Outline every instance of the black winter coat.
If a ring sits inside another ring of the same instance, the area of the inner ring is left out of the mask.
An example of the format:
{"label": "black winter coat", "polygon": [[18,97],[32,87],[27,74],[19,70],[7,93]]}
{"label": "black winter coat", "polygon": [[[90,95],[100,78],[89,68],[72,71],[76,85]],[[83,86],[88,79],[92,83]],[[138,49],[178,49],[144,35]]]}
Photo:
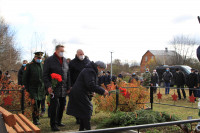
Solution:
{"label": "black winter coat", "polygon": [[22,81],[24,70],[25,67],[23,65],[18,72],[18,85],[22,85]]}
{"label": "black winter coat", "polygon": [[71,61],[70,60],[69,66],[70,74],[71,86],[73,86],[75,82],[78,77],[78,76],[80,73],[90,61],[87,57],[83,58],[85,59],[81,61],[77,56]]}
{"label": "black winter coat", "polygon": [[159,81],[159,77],[157,73],[153,74],[151,74],[151,79],[150,83],[154,85],[152,86],[156,86],[156,83],[157,85]]}
{"label": "black winter coat", "polygon": [[44,79],[45,88],[48,89],[50,87],[52,87],[51,78],[51,74],[54,73],[58,74],[62,76],[62,82],[58,83],[56,88],[52,88],[53,90],[54,95],[58,97],[64,97],[66,96],[66,92],[69,88],[70,90],[70,84],[69,69],[66,59],[67,58],[63,58],[63,62],[62,66],[61,64],[55,54],[51,56],[45,60],[44,66],[43,81]]}
{"label": "black winter coat", "polygon": [[171,72],[164,72],[163,77],[164,82],[169,83],[170,83],[172,78],[173,78],[173,76]]}
{"label": "black winter coat", "polygon": [[177,71],[174,75],[175,86],[176,85],[181,86],[185,85],[186,80],[185,75],[183,72],[179,72],[178,74]]}
{"label": "black winter coat", "polygon": [[102,87],[98,86],[98,72],[96,64],[93,62],[92,62],[88,64],[87,67],[82,70],[77,79],[74,85],[71,90],[71,91],[69,95],[69,100],[67,110],[67,114],[70,115],[80,118],[87,118],[91,117],[93,110],[93,106],[90,100],[90,94],[94,92],[99,93],[97,94],[103,95],[105,91]]}
{"label": "black winter coat", "polygon": [[111,76],[109,75],[105,75],[104,78],[104,84],[106,87],[109,83],[110,85],[111,80]]}
{"label": "black winter coat", "polygon": [[187,78],[187,85],[190,89],[191,88],[197,87],[198,83],[198,78],[197,74],[193,73],[190,73]]}

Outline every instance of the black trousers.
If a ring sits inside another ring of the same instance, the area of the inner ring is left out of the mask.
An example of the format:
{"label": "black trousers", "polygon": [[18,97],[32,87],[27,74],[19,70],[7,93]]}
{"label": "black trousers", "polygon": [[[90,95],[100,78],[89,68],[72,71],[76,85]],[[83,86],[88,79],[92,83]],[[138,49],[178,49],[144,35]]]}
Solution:
{"label": "black trousers", "polygon": [[181,85],[177,85],[177,91],[179,99],[181,99],[180,87],[182,92],[184,98],[186,98],[186,94],[184,89],[184,85],[180,86]]}
{"label": "black trousers", "polygon": [[33,103],[33,107],[32,118],[34,123],[39,121],[39,112],[41,101],[39,100],[35,100],[34,105]]}
{"label": "black trousers", "polygon": [[189,88],[189,95],[191,96],[193,92],[194,97],[196,97],[196,90],[197,92],[196,88]]}
{"label": "black trousers", "polygon": [[45,112],[46,108],[45,107],[45,103],[46,95],[45,97],[42,101],[41,99],[41,112]]}
{"label": "black trousers", "polygon": [[87,118],[79,118],[80,120],[80,126],[79,131],[90,130],[91,130],[91,126],[90,123],[91,117]]}
{"label": "black trousers", "polygon": [[50,108],[49,106],[50,110],[49,109],[50,113],[50,123],[51,127],[56,125],[60,123],[61,123],[61,122],[63,115],[64,108],[66,104],[66,97],[55,97],[51,99],[50,102]]}

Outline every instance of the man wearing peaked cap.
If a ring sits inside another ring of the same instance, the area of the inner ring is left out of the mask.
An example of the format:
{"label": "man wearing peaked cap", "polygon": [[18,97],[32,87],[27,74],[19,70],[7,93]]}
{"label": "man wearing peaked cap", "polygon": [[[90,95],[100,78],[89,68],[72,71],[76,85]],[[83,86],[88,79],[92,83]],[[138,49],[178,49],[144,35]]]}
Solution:
{"label": "man wearing peaked cap", "polygon": [[35,52],[34,54],[36,55],[34,56],[41,59],[42,58],[44,53],[42,52]]}
{"label": "man wearing peaked cap", "polygon": [[43,73],[43,67],[42,60],[43,52],[34,52],[35,56],[32,61],[31,63],[27,64],[24,70],[23,79],[22,78],[22,83],[25,87],[28,92],[29,92],[30,96],[30,98],[34,100],[32,116],[33,122],[35,125],[39,125],[39,109],[41,102],[45,97],[45,90],[43,81],[42,77]]}

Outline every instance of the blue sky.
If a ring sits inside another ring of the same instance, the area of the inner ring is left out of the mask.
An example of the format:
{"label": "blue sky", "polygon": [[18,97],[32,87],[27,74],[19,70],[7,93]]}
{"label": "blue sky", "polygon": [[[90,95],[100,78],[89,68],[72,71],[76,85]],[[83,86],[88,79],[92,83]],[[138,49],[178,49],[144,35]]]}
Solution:
{"label": "blue sky", "polygon": [[42,51],[46,51],[49,55],[53,54],[54,48],[52,41],[54,39],[65,42],[66,49],[65,56],[70,58],[74,58],[76,50],[80,48],[84,50],[91,60],[102,60],[107,63],[110,62],[110,51],[114,51],[113,56],[114,59],[118,58],[125,62],[135,61],[140,62],[142,55],[148,50],[164,50],[166,46],[167,48],[172,49],[168,44],[173,37],[181,34],[193,37],[200,38],[200,25],[197,20],[197,18],[200,14],[200,0],[0,0],[0,16],[4,17],[7,22],[16,30],[16,40],[23,53],[22,59],[26,59],[31,60],[31,50],[36,51],[41,50],[41,43],[42,45]]}

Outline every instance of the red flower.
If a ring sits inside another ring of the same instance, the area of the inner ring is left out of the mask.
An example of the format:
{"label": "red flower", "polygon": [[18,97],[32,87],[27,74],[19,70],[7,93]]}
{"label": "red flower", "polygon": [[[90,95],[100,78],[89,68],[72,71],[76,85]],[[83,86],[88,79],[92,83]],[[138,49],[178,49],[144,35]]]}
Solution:
{"label": "red flower", "polygon": [[120,87],[119,89],[121,94],[125,97],[128,98],[130,98],[130,93],[128,93],[126,89]]}
{"label": "red flower", "polygon": [[63,81],[62,80],[62,76],[58,74],[54,73],[52,73],[51,76],[52,79],[55,79],[59,82]]}
{"label": "red flower", "polygon": [[52,82],[52,87],[55,88],[58,82],[62,82],[62,76],[58,74],[54,73],[51,74]]}

